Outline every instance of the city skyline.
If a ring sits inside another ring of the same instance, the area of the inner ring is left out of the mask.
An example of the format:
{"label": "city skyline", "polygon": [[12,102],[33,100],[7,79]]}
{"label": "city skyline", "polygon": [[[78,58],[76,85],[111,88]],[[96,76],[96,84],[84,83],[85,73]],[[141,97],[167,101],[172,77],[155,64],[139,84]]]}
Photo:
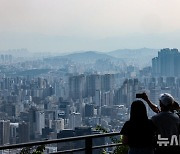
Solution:
{"label": "city skyline", "polygon": [[[93,0],[89,1],[81,0],[33,0],[29,1],[19,0],[0,0],[0,118],[0,146],[3,146],[30,142],[43,141],[88,135],[100,134],[106,132],[120,132],[123,128],[124,123],[132,118],[132,103],[140,99],[147,102],[146,105],[148,119],[156,114],[148,102],[153,103],[163,112],[162,100],[159,99],[159,95],[167,93],[172,95],[174,100],[172,111],[180,117],[180,109],[179,105],[180,99],[180,43],[180,15],[180,0],[139,0],[135,1],[129,0]],[[108,139],[103,137],[102,139],[97,138],[92,140],[88,137],[86,141],[73,141],[48,145],[46,143],[42,146],[44,153],[61,152],[61,150],[67,150],[85,147],[85,153],[89,153],[90,146],[108,145],[115,142],[112,138]],[[24,150],[34,151],[36,147],[20,148],[7,151],[10,153],[18,153]],[[117,149],[107,147],[104,149],[107,153],[111,153]],[[149,97],[148,101],[142,97],[143,92]],[[93,153],[102,153],[102,150],[96,149]],[[0,150],[0,153],[6,153],[6,150]]]}
{"label": "city skyline", "polygon": [[[130,107],[133,101],[138,99],[136,94],[146,92],[152,102],[158,105],[159,99],[159,95],[163,93],[170,93],[178,103],[180,100],[180,74],[176,67],[180,54],[178,49],[172,49],[167,48],[154,52],[159,54],[152,56],[151,62],[153,67],[142,64],[142,69],[136,65],[125,63],[123,60],[127,61],[128,56],[123,58],[115,52],[110,53],[113,55],[104,54],[90,51],[85,53],[70,54],[65,56],[57,56],[33,59],[29,57],[25,58],[22,53],[24,52],[28,53],[27,49],[14,50],[15,53],[20,53],[21,58],[17,56],[6,53],[0,55],[0,135],[0,145],[15,144],[55,139],[60,139],[68,137],[74,137],[84,135],[100,134],[99,126],[105,129],[109,132],[118,132],[122,129],[123,123],[129,119],[130,111]],[[68,146],[64,143],[50,146],[46,145],[43,153],[49,153],[53,151],[64,150],[72,148],[72,144],[74,149],[83,146],[83,142],[72,142]],[[147,113],[149,118],[155,114],[147,105]],[[146,58],[142,55],[145,49],[134,51],[138,53],[138,57]],[[95,145],[101,144],[101,141],[105,144],[109,142],[101,139],[96,142]],[[135,61],[137,61],[135,55],[131,54]],[[146,49],[148,51],[150,54],[154,50]],[[20,151],[20,148],[15,151]],[[105,149],[108,151],[112,149]],[[101,153],[97,151],[96,153]]]}

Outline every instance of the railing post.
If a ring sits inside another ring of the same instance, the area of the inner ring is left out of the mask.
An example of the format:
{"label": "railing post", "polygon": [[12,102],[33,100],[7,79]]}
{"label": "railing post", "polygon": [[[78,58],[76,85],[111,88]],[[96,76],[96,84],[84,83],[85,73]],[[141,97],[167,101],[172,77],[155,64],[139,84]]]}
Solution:
{"label": "railing post", "polygon": [[92,154],[92,139],[93,138],[89,137],[85,139],[85,154]]}

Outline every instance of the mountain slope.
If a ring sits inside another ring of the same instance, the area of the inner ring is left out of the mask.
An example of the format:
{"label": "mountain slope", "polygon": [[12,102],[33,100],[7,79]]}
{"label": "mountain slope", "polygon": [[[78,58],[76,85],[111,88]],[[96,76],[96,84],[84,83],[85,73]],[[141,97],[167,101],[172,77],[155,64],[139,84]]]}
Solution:
{"label": "mountain slope", "polygon": [[104,59],[103,60],[107,59],[113,61],[122,61],[122,59],[111,56],[104,53],[97,52],[93,51],[85,51],[87,52],[75,53],[74,53],[63,56],[53,57],[49,59],[53,60],[51,59],[58,60],[63,60],[61,59],[65,60],[64,59],[70,60],[74,62],[83,63],[92,63],[96,61],[102,59],[100,60]]}
{"label": "mountain slope", "polygon": [[152,49],[146,48],[142,48],[140,49],[121,49],[109,52],[108,51],[108,55],[119,58],[121,58],[128,64],[137,65],[142,67],[144,66],[151,65],[151,62],[152,58],[157,56],[158,54],[159,49]]}

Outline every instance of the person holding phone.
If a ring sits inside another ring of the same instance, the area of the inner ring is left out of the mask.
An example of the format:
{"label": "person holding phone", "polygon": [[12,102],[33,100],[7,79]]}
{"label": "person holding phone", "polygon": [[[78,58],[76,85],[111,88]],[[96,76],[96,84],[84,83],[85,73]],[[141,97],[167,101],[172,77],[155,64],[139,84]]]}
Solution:
{"label": "person holding phone", "polygon": [[[156,113],[160,113],[161,112],[161,108],[160,110],[157,105],[150,101],[150,100],[146,93],[144,92],[145,93],[140,93],[136,94],[136,98],[140,98],[144,100],[152,110],[153,111]],[[170,94],[166,93],[165,94],[169,95],[173,98],[173,102],[170,108],[170,111],[173,112],[175,111],[178,112],[180,111],[180,106],[179,105]]]}
{"label": "person holding phone", "polygon": [[[171,141],[172,136],[175,135],[178,137],[179,137],[180,133],[180,119],[177,114],[174,113],[175,108],[177,111],[179,108],[179,106],[175,101],[172,95],[168,93],[161,94],[159,98],[160,109],[154,104],[150,101],[146,93],[141,93],[143,94],[135,95],[139,98],[142,98],[143,100],[147,102],[147,103],[154,112],[157,113],[157,114],[152,117],[152,120],[158,131],[157,134],[161,136],[161,138],[167,138],[169,142],[170,141]],[[178,154],[180,153],[180,149],[179,146],[173,145],[170,145],[166,146],[157,146],[156,149],[156,153],[159,154]]]}

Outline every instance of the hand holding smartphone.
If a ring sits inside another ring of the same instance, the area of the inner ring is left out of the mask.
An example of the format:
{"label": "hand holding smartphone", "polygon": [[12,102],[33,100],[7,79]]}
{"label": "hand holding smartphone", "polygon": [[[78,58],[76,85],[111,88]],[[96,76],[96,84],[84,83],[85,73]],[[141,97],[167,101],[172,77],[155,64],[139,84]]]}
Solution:
{"label": "hand holding smartphone", "polygon": [[136,94],[136,98],[140,98],[146,101],[148,100],[148,97],[146,93],[144,92],[142,93],[138,93]]}
{"label": "hand holding smartphone", "polygon": [[143,98],[143,93],[137,93],[136,96],[136,98]]}

